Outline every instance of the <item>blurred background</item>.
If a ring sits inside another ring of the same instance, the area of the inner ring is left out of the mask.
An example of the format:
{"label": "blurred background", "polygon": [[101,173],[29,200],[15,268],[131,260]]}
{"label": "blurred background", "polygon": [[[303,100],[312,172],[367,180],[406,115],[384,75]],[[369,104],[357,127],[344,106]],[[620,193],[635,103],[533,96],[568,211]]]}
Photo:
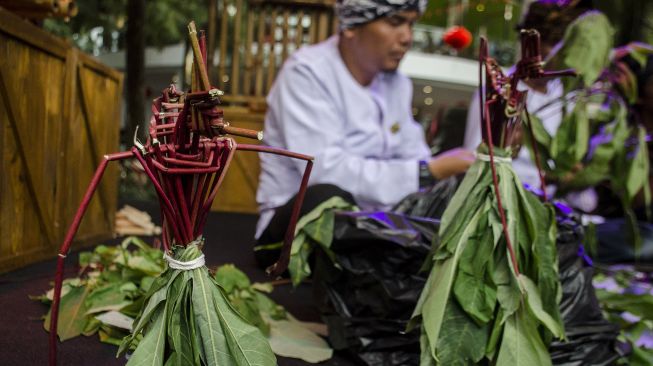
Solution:
{"label": "blurred background", "polygon": [[[69,39],[83,50],[96,56],[108,65],[127,72],[123,129],[132,132],[135,125],[147,120],[150,101],[162,88],[172,82],[184,84],[187,79],[185,69],[189,53],[186,37],[186,24],[192,18],[217,39],[221,30],[229,29],[227,44],[237,37],[234,26],[240,28],[239,46],[230,48],[221,53],[214,40],[215,54],[211,61],[215,66],[221,65],[220,70],[230,70],[234,60],[233,50],[244,53],[243,47],[250,46],[255,54],[261,48],[265,53],[263,69],[267,69],[270,53],[281,59],[297,47],[283,47],[285,37],[296,39],[298,30],[305,31],[299,45],[312,42],[310,31],[320,20],[311,16],[309,12],[332,6],[333,0],[264,1],[226,0],[190,0],[182,3],[169,0],[150,1],[140,0],[110,0],[104,1],[76,0],[77,14],[70,19],[50,18],[43,21],[44,29]],[[461,141],[468,102],[477,84],[476,61],[479,37],[484,36],[490,40],[490,53],[504,66],[510,66],[518,55],[516,27],[524,10],[531,1],[495,0],[430,0],[426,11],[414,29],[414,45],[400,68],[414,81],[413,111],[415,118],[425,126],[435,152]],[[653,2],[644,0],[604,0],[594,2],[593,6],[607,15],[615,27],[615,46],[634,41],[653,42]],[[247,46],[244,41],[247,37],[247,14],[251,8],[267,5],[272,7],[279,6],[279,10],[266,19],[265,44],[259,45],[255,39]],[[443,40],[444,34],[454,26],[463,26],[471,34],[471,45],[457,51]],[[212,72],[213,80],[219,79],[228,91],[230,75]],[[438,130],[452,134],[445,138]],[[222,64],[219,56],[227,57]],[[272,22],[278,25],[273,31]],[[307,9],[300,13],[293,10]]]}

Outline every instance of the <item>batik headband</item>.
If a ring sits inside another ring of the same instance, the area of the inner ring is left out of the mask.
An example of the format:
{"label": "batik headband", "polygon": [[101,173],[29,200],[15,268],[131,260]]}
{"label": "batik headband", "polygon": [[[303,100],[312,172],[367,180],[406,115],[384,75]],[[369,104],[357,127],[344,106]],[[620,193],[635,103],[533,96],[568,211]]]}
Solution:
{"label": "batik headband", "polygon": [[370,22],[376,19],[401,11],[407,11],[414,10],[423,13],[426,7],[427,0],[338,0],[336,3],[336,14],[338,18],[341,30]]}

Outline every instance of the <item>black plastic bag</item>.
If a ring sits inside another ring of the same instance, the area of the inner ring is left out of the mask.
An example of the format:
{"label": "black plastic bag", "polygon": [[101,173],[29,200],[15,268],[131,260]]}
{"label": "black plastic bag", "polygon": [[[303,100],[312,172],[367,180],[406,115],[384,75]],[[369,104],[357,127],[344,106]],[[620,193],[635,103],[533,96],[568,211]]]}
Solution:
{"label": "black plastic bag", "polygon": [[596,225],[596,234],[598,242],[597,251],[597,260],[601,263],[626,263],[653,264],[653,225],[645,222],[638,222],[638,228],[642,241],[641,247],[636,251],[625,219],[621,218],[612,218],[601,224]]}
{"label": "black plastic bag", "polygon": [[[316,257],[314,276],[314,291],[318,306],[329,328],[330,343],[337,350],[348,350],[365,364],[389,366],[402,365],[420,365],[419,328],[406,334],[405,329],[429,273],[420,271],[433,242],[437,243],[438,220],[408,216],[418,214],[440,217],[457,187],[457,178],[440,182],[429,191],[409,196],[395,208],[401,213],[370,212],[337,214],[334,229],[334,238],[331,249],[340,268],[336,268],[332,259],[320,251]],[[603,317],[592,285],[593,269],[586,261],[582,245],[584,232],[581,225],[563,209],[558,211],[558,238],[559,272],[563,293],[560,308],[569,342],[552,342],[550,349],[553,364],[558,366],[595,365],[611,365],[624,353],[617,347],[618,326],[609,322]]]}
{"label": "black plastic bag", "polygon": [[407,196],[392,209],[392,212],[418,217],[441,218],[445,210],[456,191],[464,175],[459,175],[438,181],[434,186],[427,190],[414,193]]}
{"label": "black plastic bag", "polygon": [[419,331],[404,333],[406,326],[425,283],[427,274],[419,271],[438,231],[439,221],[432,219],[410,217],[394,213],[378,212],[336,214],[334,229],[334,240],[331,247],[340,268],[334,267],[332,260],[321,251],[317,253],[313,280],[315,297],[325,321],[329,328],[329,340],[335,350],[350,350],[359,360],[368,365],[419,365]]}
{"label": "black plastic bag", "polygon": [[602,314],[592,283],[593,271],[590,259],[585,255],[583,245],[583,228],[574,218],[568,215],[561,214],[557,216],[558,226],[557,247],[559,259],[559,274],[563,293],[560,305],[560,309],[564,324],[567,337],[567,342],[554,341],[549,348],[554,366],[588,366],[613,365],[621,356],[616,340],[620,327],[607,321]]}

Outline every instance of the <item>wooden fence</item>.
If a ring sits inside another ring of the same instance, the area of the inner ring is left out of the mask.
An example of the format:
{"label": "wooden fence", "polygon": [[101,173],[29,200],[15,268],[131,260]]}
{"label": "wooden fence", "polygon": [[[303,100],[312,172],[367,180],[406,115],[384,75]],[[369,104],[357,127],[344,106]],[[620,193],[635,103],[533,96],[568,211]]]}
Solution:
{"label": "wooden fence", "polygon": [[[303,45],[317,43],[334,34],[337,27],[336,18],[333,13],[334,0],[220,0],[218,8],[219,20],[216,32],[217,36],[215,41],[218,52],[217,66],[211,70],[213,82],[227,94],[221,99],[229,105],[224,108],[226,119],[236,126],[260,130],[263,126],[263,122],[266,109],[265,98],[273,83],[278,71],[288,56]],[[236,155],[213,207],[218,210],[253,213],[257,212],[255,197],[260,169],[257,154],[242,152]]]}
{"label": "wooden fence", "polygon": [[[65,42],[0,8],[0,273],[53,256],[60,245],[88,184],[103,154],[117,151],[119,139],[122,74],[103,65]],[[77,245],[108,237],[112,233],[117,200],[118,168],[110,165],[82,223],[76,238]]]}

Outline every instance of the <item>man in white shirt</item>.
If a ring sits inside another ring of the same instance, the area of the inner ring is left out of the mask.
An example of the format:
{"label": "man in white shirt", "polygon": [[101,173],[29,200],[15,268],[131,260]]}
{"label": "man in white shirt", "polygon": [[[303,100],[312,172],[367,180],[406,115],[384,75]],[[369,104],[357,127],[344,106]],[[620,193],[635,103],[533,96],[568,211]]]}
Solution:
{"label": "man in white shirt", "polygon": [[[412,43],[412,26],[426,7],[426,0],[340,0],[335,4],[341,32],[321,43],[302,48],[286,61],[267,98],[268,109],[264,130],[264,143],[316,157],[302,211],[303,215],[329,197],[340,196],[364,209],[389,209],[406,195],[418,191],[421,186],[465,171],[473,161],[473,153],[457,149],[431,159],[421,126],[413,120],[411,109],[412,85],[409,79],[397,72],[398,65]],[[304,163],[262,153],[260,182],[257,194],[261,215],[257,227],[257,238],[260,245],[281,241],[289,218],[294,195],[300,183]]]}

